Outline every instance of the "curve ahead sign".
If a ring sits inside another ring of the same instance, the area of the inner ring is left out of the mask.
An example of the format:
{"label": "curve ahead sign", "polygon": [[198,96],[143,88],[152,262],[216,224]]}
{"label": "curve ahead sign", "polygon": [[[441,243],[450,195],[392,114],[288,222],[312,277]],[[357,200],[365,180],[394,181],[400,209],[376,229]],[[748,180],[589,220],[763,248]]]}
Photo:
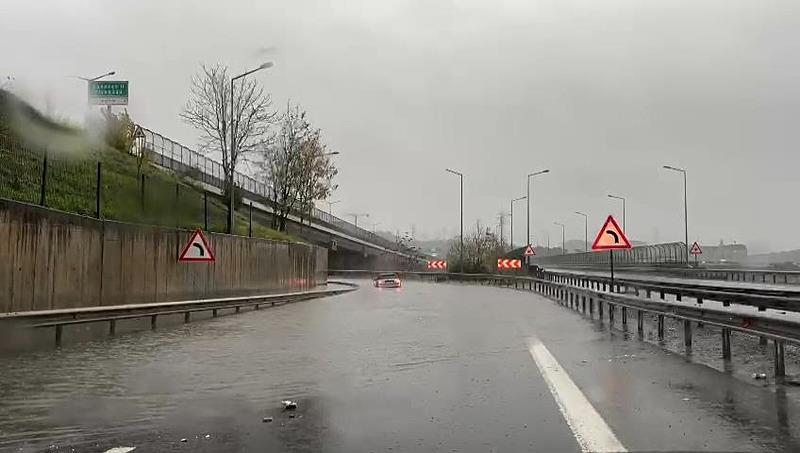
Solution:
{"label": "curve ahead sign", "polygon": [[215,258],[214,254],[207,241],[206,238],[201,229],[197,228],[192,235],[180,254],[178,260],[180,262],[214,262]]}
{"label": "curve ahead sign", "polygon": [[600,230],[592,246],[592,250],[620,250],[632,248],[631,244],[621,228],[613,217],[610,214],[603,226]]}

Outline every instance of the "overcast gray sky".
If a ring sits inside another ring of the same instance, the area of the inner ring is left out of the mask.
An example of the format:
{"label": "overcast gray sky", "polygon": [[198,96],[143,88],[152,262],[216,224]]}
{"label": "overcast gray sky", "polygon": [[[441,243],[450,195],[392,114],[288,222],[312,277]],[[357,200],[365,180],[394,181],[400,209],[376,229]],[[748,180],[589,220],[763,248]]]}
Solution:
{"label": "overcast gray sky", "polygon": [[[269,59],[275,67],[258,75],[279,105],[290,98],[302,104],[334,150],[340,151],[336,213],[368,212],[381,229],[415,230],[421,238],[458,233],[458,180],[443,170],[447,166],[465,172],[465,223],[495,223],[499,210],[508,210],[510,198],[524,195],[526,173],[547,167],[553,172],[535,181],[534,233],[543,242],[544,230],[561,239],[553,220],[567,223],[567,238],[583,238],[583,221],[574,210],[590,213],[590,237],[608,213],[621,214],[619,203],[605,197],[610,192],[628,196],[627,232],[633,239],[664,242],[683,239],[682,182],[679,174],[660,169],[663,163],[688,168],[690,241],[747,243],[752,252],[800,248],[800,214],[797,209],[800,118],[800,1],[619,0],[309,1],[3,0],[0,11],[0,77],[15,76],[15,90],[61,115],[81,119],[86,97],[85,84],[68,76],[91,76],[112,70],[131,83],[130,113],[138,123],[194,147],[198,134],[179,119],[190,79],[201,63],[222,62],[241,72]],[[524,202],[515,209],[515,242],[524,242]]]}

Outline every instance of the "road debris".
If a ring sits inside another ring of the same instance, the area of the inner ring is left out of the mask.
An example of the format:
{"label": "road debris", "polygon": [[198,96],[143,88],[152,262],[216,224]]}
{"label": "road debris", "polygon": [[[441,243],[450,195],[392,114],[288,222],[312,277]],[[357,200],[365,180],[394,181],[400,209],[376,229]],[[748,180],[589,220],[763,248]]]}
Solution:
{"label": "road debris", "polygon": [[128,453],[133,451],[137,448],[135,447],[114,447],[112,448],[107,450],[103,453]]}
{"label": "road debris", "polygon": [[280,402],[283,406],[285,411],[286,410],[293,410],[297,408],[297,402],[292,401],[288,400],[284,400]]}
{"label": "road debris", "polygon": [[263,423],[271,423],[273,421],[273,417],[264,417],[262,420]]}
{"label": "road debris", "polygon": [[205,434],[204,438],[206,439],[210,439],[211,437],[211,435],[209,434]]}
{"label": "road debris", "polygon": [[763,380],[767,378],[767,375],[764,373],[753,373],[752,378],[758,380]]}
{"label": "road debris", "polygon": [[189,441],[188,440],[187,438],[181,438],[180,441],[181,443],[185,443]]}

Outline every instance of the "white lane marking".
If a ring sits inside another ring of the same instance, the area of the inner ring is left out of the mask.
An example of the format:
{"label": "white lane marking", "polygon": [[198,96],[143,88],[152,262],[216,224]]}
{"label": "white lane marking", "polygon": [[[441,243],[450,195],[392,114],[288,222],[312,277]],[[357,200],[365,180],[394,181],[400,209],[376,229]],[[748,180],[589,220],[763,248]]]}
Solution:
{"label": "white lane marking", "polygon": [[529,351],[546,382],[563,416],[574,435],[583,452],[623,452],[627,451],[604,420],[541,341],[533,337],[527,339]]}

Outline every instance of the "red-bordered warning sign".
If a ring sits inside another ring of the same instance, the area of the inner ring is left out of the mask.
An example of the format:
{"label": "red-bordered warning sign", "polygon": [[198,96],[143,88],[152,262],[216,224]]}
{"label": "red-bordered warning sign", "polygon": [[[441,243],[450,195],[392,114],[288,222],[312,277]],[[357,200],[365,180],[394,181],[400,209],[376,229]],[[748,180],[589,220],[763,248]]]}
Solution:
{"label": "red-bordered warning sign", "polygon": [[630,249],[632,246],[622,230],[617,223],[613,216],[609,215],[603,226],[600,230],[592,246],[592,250],[607,250]]}
{"label": "red-bordered warning sign", "polygon": [[695,256],[700,255],[703,253],[701,248],[697,242],[695,241],[691,247],[690,250],[690,254],[695,255]]}
{"label": "red-bordered warning sign", "polygon": [[523,254],[523,255],[527,257],[530,256],[535,256],[536,254],[532,244],[529,244],[525,250]]}
{"label": "red-bordered warning sign", "polygon": [[214,254],[202,230],[198,228],[192,235],[180,254],[178,260],[180,262],[214,262],[215,258]]}

